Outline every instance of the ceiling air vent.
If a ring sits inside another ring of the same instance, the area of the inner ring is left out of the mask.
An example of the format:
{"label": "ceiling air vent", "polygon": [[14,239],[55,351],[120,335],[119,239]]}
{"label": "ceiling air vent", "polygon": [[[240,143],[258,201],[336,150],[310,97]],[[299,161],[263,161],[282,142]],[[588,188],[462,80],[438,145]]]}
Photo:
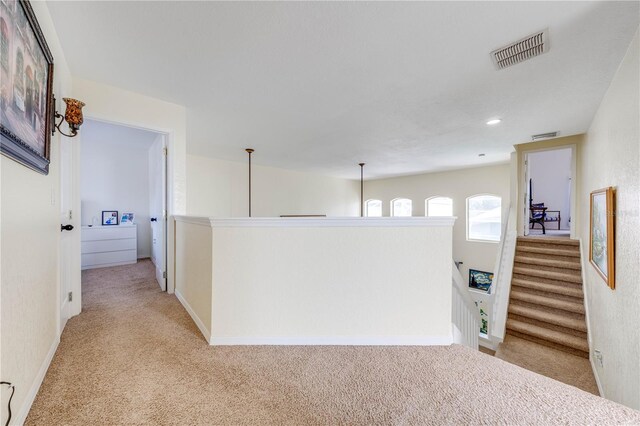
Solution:
{"label": "ceiling air vent", "polygon": [[556,132],[542,133],[543,134],[532,135],[532,141],[535,141],[545,139],[553,138],[557,136],[558,134],[557,130]]}
{"label": "ceiling air vent", "polygon": [[491,52],[492,59],[497,69],[503,69],[539,55],[548,51],[549,44],[548,37],[548,32],[546,28],[545,30],[535,33],[507,46],[498,49]]}

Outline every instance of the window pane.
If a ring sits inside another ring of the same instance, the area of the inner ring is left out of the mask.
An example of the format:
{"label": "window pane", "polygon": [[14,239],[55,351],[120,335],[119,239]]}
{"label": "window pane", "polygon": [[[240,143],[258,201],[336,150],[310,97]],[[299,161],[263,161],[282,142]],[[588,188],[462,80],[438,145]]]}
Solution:
{"label": "window pane", "polygon": [[427,212],[427,216],[453,216],[452,206],[453,200],[447,197],[435,197],[427,200],[427,206],[426,210]]}
{"label": "window pane", "polygon": [[408,199],[397,199],[393,200],[392,209],[392,215],[398,217],[408,217],[412,216],[412,201]]}
{"label": "window pane", "polygon": [[467,214],[468,222],[468,239],[477,240],[499,241],[501,234],[501,198],[489,195],[475,196],[468,199],[468,210]]}
{"label": "window pane", "polygon": [[365,205],[366,209],[366,216],[369,217],[381,217],[382,215],[382,201],[380,200],[368,200]]}

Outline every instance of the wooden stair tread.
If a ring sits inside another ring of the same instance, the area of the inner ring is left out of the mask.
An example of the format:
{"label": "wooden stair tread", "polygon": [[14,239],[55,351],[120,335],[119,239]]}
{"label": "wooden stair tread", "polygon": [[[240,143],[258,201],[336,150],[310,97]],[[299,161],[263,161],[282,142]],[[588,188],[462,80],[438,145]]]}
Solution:
{"label": "wooden stair tread", "polygon": [[558,326],[586,333],[587,331],[586,323],[583,316],[581,319],[559,313],[540,310],[527,306],[515,304],[510,304],[508,309],[509,313]]}
{"label": "wooden stair tread", "polygon": [[576,262],[561,260],[551,259],[519,255],[515,255],[515,262],[533,265],[546,266],[550,267],[567,269],[574,270],[581,270],[581,266],[580,262]]}
{"label": "wooden stair tread", "polygon": [[555,284],[518,278],[514,278],[512,281],[512,286],[519,287],[550,293],[554,293],[582,299],[583,297],[583,292],[581,287],[571,285]]}
{"label": "wooden stair tread", "polygon": [[529,253],[547,255],[554,256],[575,257],[578,262],[580,258],[580,254],[578,250],[572,250],[552,248],[545,247],[529,246],[518,246],[517,249],[519,251]]}
{"label": "wooden stair tread", "polygon": [[580,284],[582,283],[582,279],[580,274],[575,274],[553,271],[549,271],[526,267],[520,266],[514,266],[513,273],[527,276],[540,277],[549,279],[557,281],[563,281]]}
{"label": "wooden stair tread", "polygon": [[558,345],[564,346],[588,353],[589,349],[587,340],[573,335],[554,330],[547,329],[539,326],[511,319],[507,320],[507,329],[512,330],[525,335],[529,335],[534,337],[552,342]]}

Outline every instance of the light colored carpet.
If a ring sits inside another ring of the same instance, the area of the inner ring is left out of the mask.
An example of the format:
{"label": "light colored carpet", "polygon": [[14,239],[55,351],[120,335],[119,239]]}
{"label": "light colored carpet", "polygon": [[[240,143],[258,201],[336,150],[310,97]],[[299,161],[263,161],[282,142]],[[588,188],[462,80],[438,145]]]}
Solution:
{"label": "light colored carpet", "polygon": [[151,263],[146,261],[136,265],[83,272],[83,313],[68,322],[58,350],[27,420],[27,425],[127,425],[146,424],[179,425],[205,424],[212,425],[420,424],[640,424],[640,413],[484,354],[458,345],[447,347],[273,347],[209,347],[176,298],[158,290]]}

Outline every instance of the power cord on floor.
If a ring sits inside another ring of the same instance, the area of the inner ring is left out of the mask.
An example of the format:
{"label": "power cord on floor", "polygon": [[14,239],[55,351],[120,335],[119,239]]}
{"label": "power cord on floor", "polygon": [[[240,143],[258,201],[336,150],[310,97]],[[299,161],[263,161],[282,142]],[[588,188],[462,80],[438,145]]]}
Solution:
{"label": "power cord on floor", "polygon": [[8,417],[5,426],[9,426],[11,418],[12,418],[11,403],[13,397],[15,392],[15,386],[11,384],[13,383],[3,381],[1,382],[0,383],[2,385],[7,385],[11,390],[11,394],[9,398],[8,405]]}

